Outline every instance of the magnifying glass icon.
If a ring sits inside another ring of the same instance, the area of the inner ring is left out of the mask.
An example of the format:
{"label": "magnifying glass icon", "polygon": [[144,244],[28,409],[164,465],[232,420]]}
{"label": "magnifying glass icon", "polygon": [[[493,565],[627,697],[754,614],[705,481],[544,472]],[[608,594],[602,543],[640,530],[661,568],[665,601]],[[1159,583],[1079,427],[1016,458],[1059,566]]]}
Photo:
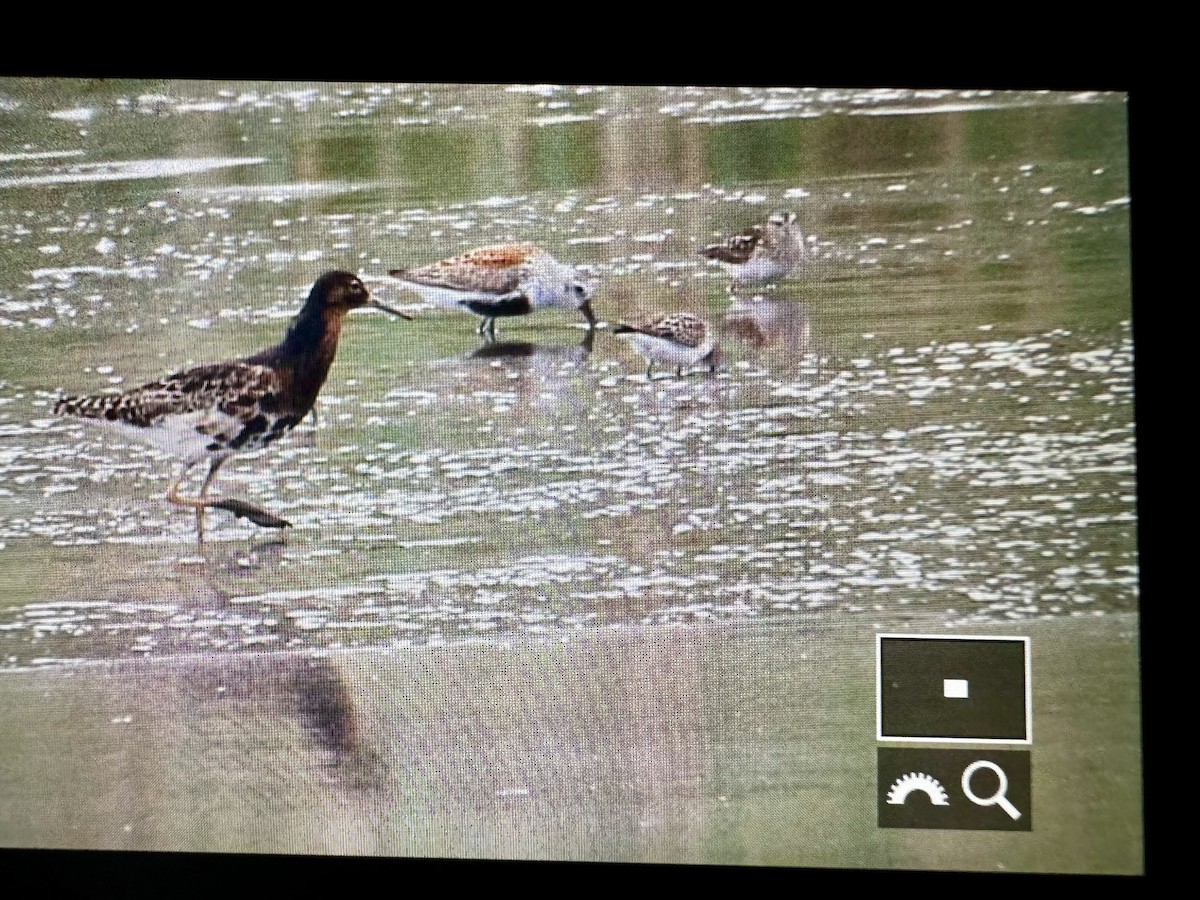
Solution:
{"label": "magnifying glass icon", "polygon": [[[1008,781],[1006,773],[997,765],[989,761],[980,760],[969,765],[963,773],[961,785],[964,794],[971,802],[984,807],[998,805],[1014,820],[1020,819],[1021,815],[1020,811],[1007,799]],[[996,793],[989,797],[983,798],[976,795],[971,789],[970,784],[972,776],[981,769],[987,769],[993,772],[999,779],[999,785]]]}

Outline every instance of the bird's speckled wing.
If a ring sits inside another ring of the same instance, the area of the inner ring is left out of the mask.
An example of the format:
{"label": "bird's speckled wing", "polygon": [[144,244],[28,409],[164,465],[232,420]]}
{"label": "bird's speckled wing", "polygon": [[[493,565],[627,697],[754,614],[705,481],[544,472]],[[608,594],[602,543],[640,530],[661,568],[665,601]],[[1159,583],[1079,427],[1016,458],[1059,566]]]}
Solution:
{"label": "bird's speckled wing", "polygon": [[532,257],[542,252],[535,244],[505,244],[479,248],[460,255],[411,270],[399,269],[389,271],[389,275],[417,284],[458,290],[505,294],[516,291],[526,275],[526,266]]}
{"label": "bird's speckled wing", "polygon": [[707,326],[703,320],[690,314],[675,314],[636,326],[635,330],[643,334],[665,339],[690,348],[700,347],[704,343],[707,333]]}
{"label": "bird's speckled wing", "polygon": [[731,264],[742,264],[749,261],[764,239],[764,228],[760,225],[756,225],[742,233],[734,236],[722,243],[708,246],[700,254],[708,258]]}
{"label": "bird's speckled wing", "polygon": [[154,427],[168,416],[217,410],[245,425],[263,409],[276,410],[281,389],[278,372],[265,366],[235,361],[207,365],[184,371],[119,394],[63,398],[56,404],[55,413],[90,419],[117,421],[140,427]]}

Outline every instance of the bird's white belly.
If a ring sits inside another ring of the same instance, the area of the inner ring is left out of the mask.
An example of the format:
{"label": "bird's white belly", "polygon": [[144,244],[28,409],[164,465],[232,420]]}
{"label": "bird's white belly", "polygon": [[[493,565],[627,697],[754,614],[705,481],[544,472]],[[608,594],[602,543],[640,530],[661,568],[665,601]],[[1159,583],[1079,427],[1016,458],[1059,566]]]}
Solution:
{"label": "bird's white belly", "polygon": [[[100,425],[111,434],[149,445],[166,454],[174,456],[189,464],[218,455],[232,455],[233,450],[210,450],[215,435],[224,434],[232,438],[240,432],[243,426],[240,421],[217,410],[208,410],[167,415],[153,425],[142,427],[125,422],[102,419],[83,419],[87,423]],[[196,427],[203,427],[207,433],[198,432]]]}
{"label": "bird's white belly", "polygon": [[543,279],[530,279],[520,283],[519,292],[528,298],[533,307],[537,308],[558,306],[568,308],[578,307],[578,302],[570,297],[562,287],[563,281],[555,281]]}
{"label": "bird's white belly", "polygon": [[775,261],[767,258],[756,258],[739,265],[727,264],[739,281],[760,281],[773,279],[782,273],[783,267]]}
{"label": "bird's white belly", "polygon": [[639,333],[627,333],[620,336],[626,337],[634,347],[643,357],[663,365],[679,367],[694,365],[710,353],[713,348],[712,341],[706,341],[697,348],[687,347],[663,338]]}

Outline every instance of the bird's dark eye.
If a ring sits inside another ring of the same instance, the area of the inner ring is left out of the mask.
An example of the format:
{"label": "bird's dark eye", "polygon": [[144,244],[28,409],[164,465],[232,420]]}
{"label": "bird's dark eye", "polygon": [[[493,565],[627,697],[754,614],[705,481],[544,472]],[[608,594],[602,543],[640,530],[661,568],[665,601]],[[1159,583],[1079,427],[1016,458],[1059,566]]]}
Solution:
{"label": "bird's dark eye", "polygon": [[580,297],[584,297],[586,293],[586,289],[583,285],[575,284],[572,288],[576,296]]}

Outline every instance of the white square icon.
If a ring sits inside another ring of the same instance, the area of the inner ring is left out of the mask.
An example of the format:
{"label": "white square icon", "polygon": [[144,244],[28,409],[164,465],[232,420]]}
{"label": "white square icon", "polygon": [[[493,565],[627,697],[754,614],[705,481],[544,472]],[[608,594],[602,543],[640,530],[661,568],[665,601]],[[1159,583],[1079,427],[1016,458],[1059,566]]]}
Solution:
{"label": "white square icon", "polygon": [[965,699],[969,698],[969,682],[965,679],[943,679],[943,697],[950,699]]}

